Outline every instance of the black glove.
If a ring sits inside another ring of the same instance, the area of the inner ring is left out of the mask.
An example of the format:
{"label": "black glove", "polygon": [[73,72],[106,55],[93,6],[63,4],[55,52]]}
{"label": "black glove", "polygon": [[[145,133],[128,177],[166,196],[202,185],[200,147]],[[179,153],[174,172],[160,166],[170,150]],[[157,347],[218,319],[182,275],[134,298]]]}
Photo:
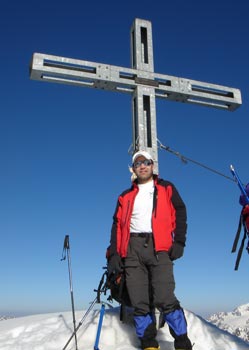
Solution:
{"label": "black glove", "polygon": [[123,270],[122,261],[121,257],[117,254],[115,254],[110,257],[107,265],[108,277],[114,278],[115,279],[122,271]]}
{"label": "black glove", "polygon": [[169,256],[171,260],[172,261],[173,261],[182,257],[184,252],[184,244],[178,242],[174,242],[172,246],[169,251]]}

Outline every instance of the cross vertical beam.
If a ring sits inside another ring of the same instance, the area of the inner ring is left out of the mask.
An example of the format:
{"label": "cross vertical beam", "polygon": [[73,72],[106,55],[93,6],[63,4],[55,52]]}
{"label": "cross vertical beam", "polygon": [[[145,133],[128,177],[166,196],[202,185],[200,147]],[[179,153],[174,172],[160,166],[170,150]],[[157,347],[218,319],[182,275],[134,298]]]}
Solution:
{"label": "cross vertical beam", "polygon": [[[133,131],[133,148],[134,152],[142,149],[147,151],[152,155],[155,164],[154,169],[155,173],[158,173],[158,163],[157,140],[156,117],[156,113],[155,90],[154,86],[147,86],[142,84],[138,84],[135,89],[132,97]],[[153,73],[154,71],[152,32],[151,23],[143,20],[135,19],[131,29],[131,58],[132,68],[139,72],[140,81],[144,82],[140,79],[146,79],[149,73]],[[140,82],[138,78],[136,82]],[[147,84],[149,82],[145,80]]]}

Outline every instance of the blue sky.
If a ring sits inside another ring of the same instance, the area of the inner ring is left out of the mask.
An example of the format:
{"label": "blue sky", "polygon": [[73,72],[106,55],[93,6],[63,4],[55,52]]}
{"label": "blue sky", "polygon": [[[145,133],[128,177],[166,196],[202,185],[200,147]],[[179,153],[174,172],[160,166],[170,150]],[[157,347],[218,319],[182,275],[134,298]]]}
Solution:
{"label": "blue sky", "polygon": [[[152,21],[155,72],[237,88],[242,92],[243,106],[233,112],[157,99],[157,133],[160,141],[190,158],[203,163],[229,176],[229,165],[234,165],[244,183],[249,182],[248,149],[249,5],[246,1],[172,2],[127,1],[122,6],[113,1],[95,2],[45,0],[37,3],[15,1],[1,5],[0,23],[1,51],[0,158],[1,162],[0,185],[1,190],[0,211],[1,250],[0,259],[1,286],[0,291],[0,313],[25,314],[70,310],[71,306],[69,290],[67,263],[60,261],[65,234],[70,236],[75,306],[79,310],[88,306],[95,296],[94,290],[97,286],[105,264],[105,250],[108,245],[113,214],[118,194],[130,185],[128,166],[131,162],[128,150],[132,141],[131,96],[123,94],[29,80],[29,66],[33,52],[39,52],[126,67],[130,67],[130,28],[135,17]],[[202,315],[218,311],[228,311],[248,301],[248,253],[244,251],[239,270],[234,272],[235,255],[230,254],[241,208],[238,202],[239,190],[233,182],[190,163],[184,165],[176,156],[159,149],[159,164],[160,176],[175,183],[186,204],[188,212],[188,239],[184,257],[175,263],[176,294],[185,308]]]}

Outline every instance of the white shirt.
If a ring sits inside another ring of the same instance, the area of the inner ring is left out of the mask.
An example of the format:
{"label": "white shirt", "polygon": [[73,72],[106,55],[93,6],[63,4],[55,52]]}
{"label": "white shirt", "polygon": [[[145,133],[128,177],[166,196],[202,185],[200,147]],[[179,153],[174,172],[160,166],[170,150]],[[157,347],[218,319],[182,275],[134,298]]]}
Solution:
{"label": "white shirt", "polygon": [[132,215],[131,214],[130,232],[152,232],[152,214],[153,204],[154,186],[154,182],[153,180],[149,182],[144,184],[138,184],[139,190],[135,199]]}

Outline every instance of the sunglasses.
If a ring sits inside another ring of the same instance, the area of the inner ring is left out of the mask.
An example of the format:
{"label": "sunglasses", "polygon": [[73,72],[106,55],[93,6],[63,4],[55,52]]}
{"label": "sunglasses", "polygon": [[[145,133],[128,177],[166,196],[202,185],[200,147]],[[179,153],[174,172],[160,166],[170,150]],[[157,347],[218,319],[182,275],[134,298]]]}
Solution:
{"label": "sunglasses", "polygon": [[150,160],[144,159],[146,160],[134,162],[133,167],[135,168],[139,168],[142,164],[146,166],[149,166],[153,164],[153,162],[154,161]]}

